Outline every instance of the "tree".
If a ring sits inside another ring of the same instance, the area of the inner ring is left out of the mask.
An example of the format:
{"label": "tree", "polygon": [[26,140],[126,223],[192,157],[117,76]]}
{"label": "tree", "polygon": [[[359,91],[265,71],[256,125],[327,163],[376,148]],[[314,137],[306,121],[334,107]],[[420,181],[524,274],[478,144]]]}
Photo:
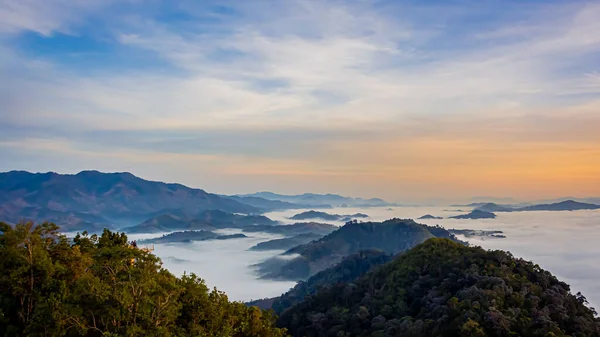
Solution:
{"label": "tree", "polygon": [[191,336],[257,336],[277,337],[285,335],[285,330],[274,327],[275,317],[270,313],[235,302],[230,302],[225,294],[215,289],[209,291],[203,280],[192,274],[177,278],[162,267],[160,259],[149,253],[129,246],[126,235],[106,230],[99,236],[86,233],[78,234],[71,240],[60,234],[58,226],[47,222],[39,225],[29,222],[11,226],[0,222],[0,336]]}

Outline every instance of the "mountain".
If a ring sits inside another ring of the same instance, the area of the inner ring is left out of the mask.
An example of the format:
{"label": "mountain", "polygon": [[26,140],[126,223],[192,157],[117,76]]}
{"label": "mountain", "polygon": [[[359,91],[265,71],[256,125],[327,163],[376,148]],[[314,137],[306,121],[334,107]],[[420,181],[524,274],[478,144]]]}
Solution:
{"label": "mountain", "polygon": [[323,237],[320,235],[309,233],[305,234],[300,234],[292,237],[277,239],[261,242],[254,246],[248,249],[254,251],[279,250],[287,250],[296,246],[300,245],[305,244]]}
{"label": "mountain", "polygon": [[546,204],[537,204],[520,207],[490,203],[474,204],[475,209],[490,212],[512,212],[535,211],[564,211],[587,210],[591,210],[600,209],[600,205],[579,202],[572,200],[566,200],[561,202]]}
{"label": "mountain", "polygon": [[135,226],[124,228],[123,230],[128,233],[154,233],[167,232],[177,230],[210,230],[228,228],[243,228],[251,226],[260,225],[272,226],[280,223],[261,215],[245,215],[228,213],[218,210],[208,210],[194,216],[187,215],[177,211],[176,214],[162,214],[147,220]]}
{"label": "mountain", "polygon": [[0,218],[13,224],[24,219],[39,221],[53,221],[61,223],[64,231],[119,227],[149,218],[151,214],[164,209],[184,209],[197,212],[205,210],[222,210],[227,212],[248,214],[261,212],[256,208],[234,200],[182,185],[144,180],[129,173],[103,173],[96,171],[83,171],[77,174],[33,173],[22,171],[0,172]]}
{"label": "mountain", "polygon": [[470,213],[456,216],[452,216],[448,218],[455,219],[493,219],[497,216],[493,213],[476,209],[471,212]]}
{"label": "mountain", "polygon": [[195,241],[202,241],[215,239],[217,240],[221,240],[239,238],[245,238],[246,236],[242,234],[222,235],[217,234],[213,232],[202,230],[197,231],[185,231],[175,232],[161,236],[161,237],[139,240],[139,243],[150,244],[182,243],[187,243]]}
{"label": "mountain", "polygon": [[481,203],[483,204],[479,204],[475,205],[475,209],[488,212],[511,212],[516,210],[516,208],[508,205],[500,205],[493,203]]}
{"label": "mountain", "polygon": [[428,214],[424,215],[418,218],[419,219],[423,220],[426,219],[443,219],[443,217],[439,217]]}
{"label": "mountain", "polygon": [[294,209],[304,209],[308,208],[321,209],[326,209],[333,208],[329,205],[324,204],[306,205],[298,204],[284,201],[267,199],[254,196],[224,196],[227,198],[232,199],[246,205],[249,205],[256,208],[266,212],[271,211]]}
{"label": "mountain", "polygon": [[562,197],[562,198],[543,200],[538,201],[534,203],[529,203],[532,204],[550,204],[557,203],[565,201],[569,201],[569,200],[578,202],[585,203],[600,205],[600,197],[581,197],[583,198],[577,197]]}
{"label": "mountain", "polygon": [[406,250],[430,238],[437,237],[445,237],[457,240],[455,236],[438,226],[434,227],[418,224],[412,220],[392,219],[381,223],[371,222],[360,223],[356,222],[350,222],[328,235],[317,241],[295,247],[287,251],[280,257],[274,257],[256,265],[258,272],[262,278],[271,279],[298,280],[306,279],[320,271],[338,263],[345,257],[363,250],[379,250],[391,255]]}
{"label": "mountain", "polygon": [[283,195],[270,192],[259,192],[253,194],[239,195],[242,197],[257,197],[270,200],[277,200],[307,206],[304,208],[321,208],[319,207],[308,207],[311,205],[328,205],[336,207],[368,207],[397,206],[399,205],[377,198],[373,198],[369,199],[346,197],[334,194],[317,194],[307,193],[299,195]]}
{"label": "mountain", "polygon": [[[16,223],[21,219],[25,220],[42,219],[58,223],[64,224],[64,227],[72,231],[80,230],[81,231],[85,230],[98,232],[105,228],[110,221],[98,215],[87,213],[68,211],[60,211],[42,207],[20,207],[16,209],[10,205],[3,204],[5,205],[0,205],[0,217],[4,217],[8,222]],[[19,218],[7,216],[9,214],[14,214],[14,212],[18,212]]]}
{"label": "mountain", "polygon": [[295,304],[300,302],[310,295],[314,294],[319,290],[333,286],[339,283],[352,281],[361,276],[376,266],[381,265],[391,260],[391,256],[380,251],[374,250],[365,250],[346,257],[339,263],[316,274],[304,282],[300,282],[289,291],[281,296],[275,298],[269,299],[270,305],[265,305],[264,300],[260,303],[254,302],[249,305],[259,305],[264,309],[273,309],[277,314],[281,314],[285,310]]}
{"label": "mountain", "polygon": [[262,225],[250,226],[243,229],[243,232],[262,232],[274,234],[278,234],[288,236],[293,236],[303,234],[314,234],[322,236],[329,234],[340,227],[329,224],[327,224],[312,222],[302,222],[300,223],[296,223],[289,225],[271,226],[273,225]]}
{"label": "mountain", "polygon": [[549,204],[542,204],[523,207],[516,210],[517,211],[563,211],[586,210],[591,210],[600,209],[600,205],[579,202],[571,200],[567,200],[561,202]]}
{"label": "mountain", "polygon": [[311,210],[294,215],[289,219],[296,220],[301,220],[320,219],[330,221],[338,221],[342,220],[349,221],[355,218],[368,218],[369,216],[365,214],[359,213],[348,215],[329,214],[329,213]]}
{"label": "mountain", "polygon": [[488,251],[478,247],[469,247],[444,239],[431,239],[398,256],[392,261],[369,272],[353,282],[342,283],[325,288],[282,313],[277,323],[279,327],[286,328],[292,337],[309,336],[482,336],[600,336],[600,320],[594,317],[594,311],[587,307],[585,297],[571,294],[569,286],[538,266],[501,251]]}

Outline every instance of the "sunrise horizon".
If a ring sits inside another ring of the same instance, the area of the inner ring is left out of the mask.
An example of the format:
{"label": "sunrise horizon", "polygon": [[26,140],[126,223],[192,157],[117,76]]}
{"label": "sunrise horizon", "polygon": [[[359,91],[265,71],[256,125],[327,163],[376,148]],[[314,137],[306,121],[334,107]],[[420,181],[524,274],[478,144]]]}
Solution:
{"label": "sunrise horizon", "polygon": [[183,1],[177,4],[89,1],[71,7],[63,1],[9,1],[0,8],[0,27],[3,112],[0,116],[0,171],[21,170],[75,173],[81,170],[128,171],[148,179],[177,182],[219,193],[247,193],[265,190],[291,194],[307,192],[373,196],[394,200],[459,199],[478,195],[507,196],[523,200],[600,196],[600,69],[595,61],[600,51],[599,21],[600,5],[590,1],[494,2],[465,6],[437,1],[422,3],[386,1],[293,1],[267,5],[266,1],[228,3]]}

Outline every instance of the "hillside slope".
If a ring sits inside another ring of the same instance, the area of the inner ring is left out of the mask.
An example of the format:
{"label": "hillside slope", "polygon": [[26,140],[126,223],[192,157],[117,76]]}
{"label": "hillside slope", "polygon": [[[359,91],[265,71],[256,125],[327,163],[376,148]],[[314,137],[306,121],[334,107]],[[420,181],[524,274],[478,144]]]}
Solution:
{"label": "hillside slope", "polygon": [[356,282],[340,284],[321,291],[283,313],[278,322],[278,326],[288,328],[292,336],[493,336],[600,336],[600,321],[594,317],[594,312],[585,306],[585,298],[580,295],[572,295],[569,291],[569,286],[531,262],[513,258],[510,254],[500,251],[491,251],[464,246],[445,239],[431,239],[399,256],[391,262],[359,278]]}
{"label": "hillside slope", "polygon": [[18,224],[14,227],[0,222],[0,319],[0,336],[63,336],[70,337],[87,336],[91,337],[110,336],[233,336],[278,337],[286,336],[285,331],[275,328],[273,314],[248,307],[238,302],[231,302],[224,293],[208,287],[203,280],[193,274],[185,274],[178,278],[163,268],[160,259],[145,251],[131,247],[125,235],[106,230],[99,236],[78,235],[70,239],[59,233],[56,224]]}
{"label": "hillside slope", "polygon": [[261,215],[248,215],[234,214],[218,210],[207,210],[195,215],[188,215],[181,212],[177,212],[158,215],[135,226],[124,228],[123,230],[128,233],[156,233],[180,230],[210,230],[228,228],[244,228],[254,226],[272,226],[278,224],[278,222]]}
{"label": "hillside slope", "polygon": [[[107,227],[116,227],[141,221],[160,210],[167,209],[184,209],[196,211],[209,210],[213,209],[236,213],[253,213],[260,212],[257,208],[198,189],[190,188],[180,184],[174,184],[144,180],[129,173],[103,173],[96,171],[83,171],[74,175],[52,173],[32,173],[21,171],[0,173],[0,216],[3,220],[15,223],[23,219],[57,221],[61,222],[64,230],[80,230]],[[89,216],[94,218],[91,222]]]}
{"label": "hillside slope", "polygon": [[258,271],[262,278],[272,279],[303,280],[339,262],[345,257],[363,250],[379,250],[388,254],[394,254],[411,248],[432,237],[444,237],[456,239],[454,236],[441,227],[431,227],[419,224],[412,220],[392,219],[381,223],[373,222],[360,223],[356,222],[349,222],[337,230],[317,241],[295,247],[283,254],[297,257],[291,258],[287,257],[270,259],[258,265]]}

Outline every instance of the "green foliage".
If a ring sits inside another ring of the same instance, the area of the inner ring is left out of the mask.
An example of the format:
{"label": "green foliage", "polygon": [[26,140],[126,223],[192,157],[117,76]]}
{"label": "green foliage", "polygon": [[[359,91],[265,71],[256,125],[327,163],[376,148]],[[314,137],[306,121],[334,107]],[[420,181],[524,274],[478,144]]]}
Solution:
{"label": "green foliage", "polygon": [[531,262],[513,258],[510,254],[500,251],[487,251],[480,248],[469,247],[444,239],[431,239],[401,255],[391,262],[377,268],[351,283],[342,283],[322,290],[283,312],[278,322],[279,326],[288,328],[293,336],[464,336],[490,337],[533,336],[600,336],[600,323],[593,310],[587,307],[585,298],[579,294],[573,296],[569,291],[569,286]]}
{"label": "green foliage", "polygon": [[49,223],[35,225],[31,222],[12,226],[0,222],[0,323],[0,335],[7,336],[215,336],[225,337],[268,336],[276,337],[285,335],[285,330],[274,328],[275,317],[271,313],[248,307],[241,303],[228,301],[226,295],[214,289],[210,291],[203,281],[193,274],[177,278],[161,267],[161,261],[152,254],[129,246],[126,235],[105,230],[100,236],[83,233],[70,240],[60,234],[56,225]]}
{"label": "green foliage", "polygon": [[305,282],[300,282],[293,288],[289,291],[273,301],[272,308],[277,314],[281,314],[285,310],[293,305],[302,301],[306,297],[315,293],[322,288],[333,286],[341,282],[346,282],[354,280],[374,267],[385,263],[391,260],[391,256],[379,251],[373,250],[366,250],[349,256],[345,258],[338,264],[314,275]]}

